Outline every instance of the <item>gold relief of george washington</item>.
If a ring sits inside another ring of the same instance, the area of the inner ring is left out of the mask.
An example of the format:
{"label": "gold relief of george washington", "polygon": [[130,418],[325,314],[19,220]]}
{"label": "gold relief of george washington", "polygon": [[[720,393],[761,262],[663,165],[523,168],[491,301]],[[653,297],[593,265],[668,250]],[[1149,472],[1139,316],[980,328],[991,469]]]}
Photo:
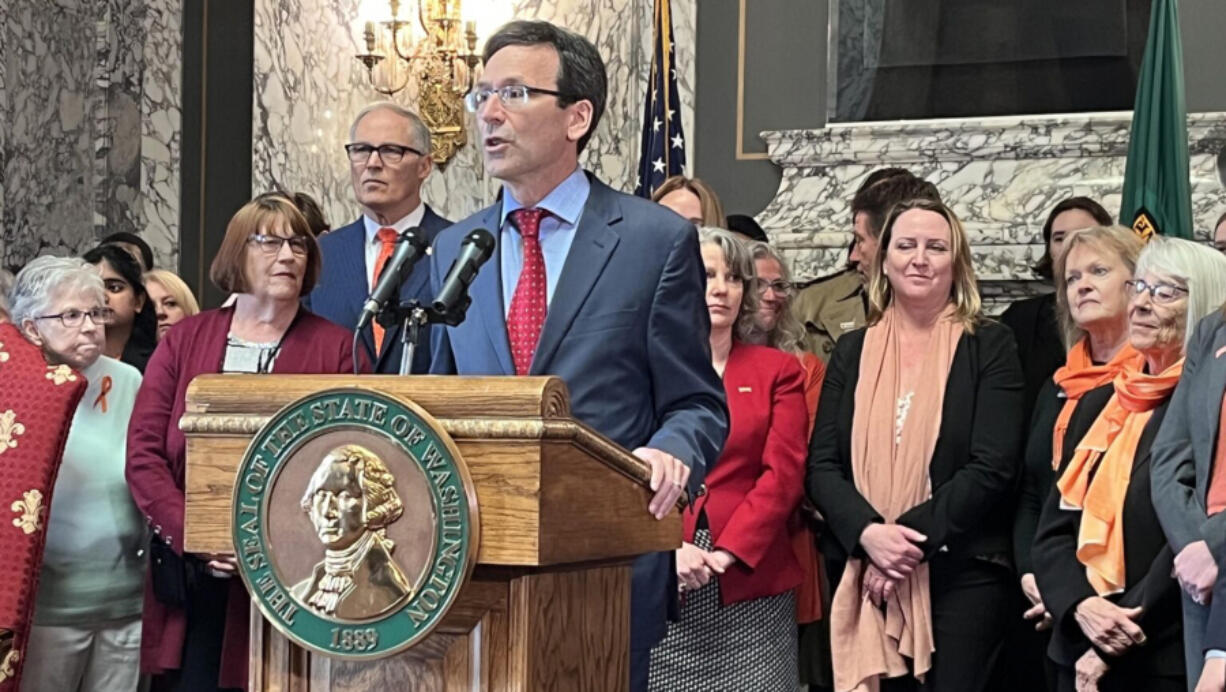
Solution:
{"label": "gold relief of george washington", "polygon": [[404,506],[394,487],[395,479],[379,456],[360,445],[348,444],[334,448],[325,455],[311,477],[300,503],[314,527],[314,533],[325,549],[323,560],[315,565],[310,576],[293,586],[292,595],[307,608],[327,617],[339,620],[366,620],[385,613],[401,604],[413,594],[410,581],[393,558],[394,543],[386,535],[386,528],[403,515]]}

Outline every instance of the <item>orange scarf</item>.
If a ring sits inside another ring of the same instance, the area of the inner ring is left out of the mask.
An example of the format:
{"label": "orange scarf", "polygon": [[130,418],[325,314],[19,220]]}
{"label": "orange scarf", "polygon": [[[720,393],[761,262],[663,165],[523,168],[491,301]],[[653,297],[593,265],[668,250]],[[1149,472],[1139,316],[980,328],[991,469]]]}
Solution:
{"label": "orange scarf", "polygon": [[[804,579],[795,592],[797,620],[802,625],[820,620],[823,616],[823,589],[829,589],[822,584],[821,556],[817,548],[817,537],[806,517],[804,508],[798,508],[789,521],[789,529],[793,549],[804,573]],[[814,425],[818,402],[825,372],[825,364],[812,353],[801,353],[800,360],[806,374],[804,389],[809,423],[806,439],[811,436]]]}
{"label": "orange scarf", "polygon": [[1068,467],[1057,481],[1063,507],[1082,510],[1077,547],[1077,559],[1086,566],[1087,580],[1100,596],[1120,592],[1125,588],[1125,570],[1123,513],[1125,500],[1139,441],[1154,409],[1170,397],[1180,377],[1184,360],[1180,360],[1158,375],[1147,375],[1138,368],[1125,368],[1114,380],[1115,393],[1076,448]]}
{"label": "orange scarf", "polygon": [[[857,490],[889,522],[931,497],[929,466],[939,433],[943,400],[949,372],[963,329],[948,309],[934,328],[922,363],[911,364],[918,374],[897,442],[896,437],[903,373],[897,319],[894,308],[888,308],[879,322],[867,330],[862,350],[851,435],[852,470]],[[911,659],[914,676],[921,681],[931,666],[934,647],[928,563],[921,563],[887,600],[884,611],[860,593],[867,560],[850,558],[834,594],[831,610],[831,629],[835,690],[878,690],[880,679],[908,675],[907,659]]]}
{"label": "orange scarf", "polygon": [[1099,365],[1093,364],[1087,338],[1083,336],[1068,352],[1066,364],[1058,369],[1053,376],[1055,384],[1063,390],[1066,400],[1053,429],[1053,445],[1052,470],[1058,469],[1063,457],[1063,443],[1069,422],[1079,400],[1085,393],[1110,382],[1122,369],[1129,368],[1139,371],[1144,367],[1144,357],[1129,344],[1125,344],[1107,364]]}

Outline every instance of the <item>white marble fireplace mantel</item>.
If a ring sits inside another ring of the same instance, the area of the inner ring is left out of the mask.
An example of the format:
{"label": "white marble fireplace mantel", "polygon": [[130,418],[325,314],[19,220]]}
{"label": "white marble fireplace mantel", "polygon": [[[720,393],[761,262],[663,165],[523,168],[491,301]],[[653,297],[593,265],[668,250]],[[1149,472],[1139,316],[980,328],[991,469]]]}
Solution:
{"label": "white marble fireplace mantel", "polygon": [[[874,169],[889,166],[905,167],[936,184],[946,202],[952,206],[969,231],[978,275],[990,305],[1041,289],[1029,267],[1043,254],[1041,228],[1049,209],[1062,198],[1082,194],[1099,200],[1115,215],[1119,209],[1131,119],[1131,112],[836,124],[821,129],[762,132],[771,159],[783,168],[779,192],[757,219],[791,262],[798,279],[812,278],[834,270],[845,260],[851,227],[849,201],[863,178]],[[1198,237],[1206,237],[1214,220],[1226,209],[1226,192],[1217,178],[1215,158],[1226,145],[1226,113],[1206,113],[1189,116],[1193,209]]]}

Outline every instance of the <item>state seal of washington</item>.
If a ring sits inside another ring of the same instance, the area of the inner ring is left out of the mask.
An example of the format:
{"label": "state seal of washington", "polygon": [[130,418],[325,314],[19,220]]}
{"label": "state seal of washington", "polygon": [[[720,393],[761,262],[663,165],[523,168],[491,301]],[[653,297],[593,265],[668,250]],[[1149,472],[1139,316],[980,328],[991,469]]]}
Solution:
{"label": "state seal of washington", "polygon": [[346,388],[316,392],[284,407],[254,436],[239,466],[233,497],[232,535],[241,575],[257,608],[277,629],[304,648],[343,658],[369,660],[399,652],[423,640],[444,617],[475,565],[480,533],[476,497],[467,469],[452,439],[430,415],[413,403],[370,390]]}

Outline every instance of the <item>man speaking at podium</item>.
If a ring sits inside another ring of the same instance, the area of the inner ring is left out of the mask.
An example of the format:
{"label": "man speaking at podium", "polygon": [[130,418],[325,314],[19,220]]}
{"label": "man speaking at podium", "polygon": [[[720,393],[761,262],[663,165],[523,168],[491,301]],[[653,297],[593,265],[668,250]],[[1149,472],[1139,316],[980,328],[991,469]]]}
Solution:
{"label": "man speaking at podium", "polygon": [[[722,384],[710,364],[704,270],[694,227],[665,208],[615,191],[578,167],[578,157],[606,107],[607,78],[600,54],[587,39],[542,21],[515,21],[501,28],[484,46],[484,74],[466,100],[475,114],[487,172],[504,183],[500,201],[439,234],[431,260],[431,279],[436,295],[468,232],[488,228],[497,240],[492,260],[470,285],[472,304],[460,326],[434,329],[432,373],[480,375],[556,375],[567,381],[575,416],[651,464],[654,495],[646,510],[661,519],[686,487],[698,493],[707,466],[717,459],[727,432],[727,416]],[[665,616],[677,598],[672,552],[639,557],[632,572],[631,689],[646,689],[649,649],[665,634]]]}

